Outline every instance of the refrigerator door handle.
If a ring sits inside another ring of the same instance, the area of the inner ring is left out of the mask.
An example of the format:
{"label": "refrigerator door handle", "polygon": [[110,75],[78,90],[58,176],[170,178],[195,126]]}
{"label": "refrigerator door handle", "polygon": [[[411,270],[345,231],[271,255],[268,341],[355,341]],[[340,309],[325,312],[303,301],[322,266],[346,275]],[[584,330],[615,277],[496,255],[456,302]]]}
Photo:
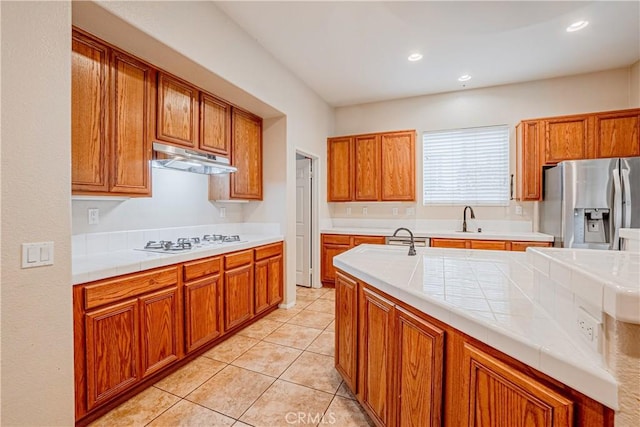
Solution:
{"label": "refrigerator door handle", "polygon": [[622,193],[620,177],[620,172],[618,168],[614,168],[612,173],[613,177],[614,189],[613,214],[613,237],[610,244],[610,249],[615,250],[619,250],[619,232],[621,224],[622,218]]}
{"label": "refrigerator door handle", "polygon": [[629,169],[622,169],[621,174],[623,182],[623,195],[624,199],[623,202],[624,206],[623,219],[623,227],[628,229],[631,225],[631,211],[632,205],[631,196],[631,192],[629,176]]}

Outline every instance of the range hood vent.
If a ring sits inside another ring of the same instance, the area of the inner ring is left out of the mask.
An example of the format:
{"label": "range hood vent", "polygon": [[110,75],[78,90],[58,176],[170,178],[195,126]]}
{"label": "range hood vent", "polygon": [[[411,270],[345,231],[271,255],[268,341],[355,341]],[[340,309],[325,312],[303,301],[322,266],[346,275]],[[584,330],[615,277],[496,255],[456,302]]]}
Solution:
{"label": "range hood vent", "polygon": [[238,171],[236,167],[231,166],[228,158],[164,144],[157,142],[153,142],[154,158],[151,163],[153,167],[178,170],[187,172],[210,175],[215,174],[227,174]]}

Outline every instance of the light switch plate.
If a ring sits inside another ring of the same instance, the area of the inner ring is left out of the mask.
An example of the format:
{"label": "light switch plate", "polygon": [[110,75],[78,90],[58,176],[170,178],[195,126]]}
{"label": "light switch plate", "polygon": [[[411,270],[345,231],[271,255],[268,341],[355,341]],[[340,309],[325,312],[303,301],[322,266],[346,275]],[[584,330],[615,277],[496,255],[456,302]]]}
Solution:
{"label": "light switch plate", "polygon": [[35,243],[22,243],[22,268],[31,268],[49,265],[53,265],[54,261],[54,242],[39,242]]}

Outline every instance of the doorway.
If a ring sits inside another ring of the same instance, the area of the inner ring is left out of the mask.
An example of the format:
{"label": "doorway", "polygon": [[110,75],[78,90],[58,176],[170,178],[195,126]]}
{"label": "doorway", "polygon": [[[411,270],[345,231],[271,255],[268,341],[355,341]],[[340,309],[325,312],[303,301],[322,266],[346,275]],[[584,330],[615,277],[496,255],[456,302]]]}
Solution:
{"label": "doorway", "polygon": [[313,159],[307,155],[299,152],[296,152],[296,284],[299,286],[312,287],[313,283],[313,242],[312,227],[314,218],[313,211]]}

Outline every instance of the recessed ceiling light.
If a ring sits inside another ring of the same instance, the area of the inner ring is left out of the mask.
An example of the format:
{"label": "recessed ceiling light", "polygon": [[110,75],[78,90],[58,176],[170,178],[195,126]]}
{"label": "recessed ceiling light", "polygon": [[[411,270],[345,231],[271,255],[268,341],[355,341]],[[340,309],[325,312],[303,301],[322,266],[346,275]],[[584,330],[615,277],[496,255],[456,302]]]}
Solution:
{"label": "recessed ceiling light", "polygon": [[410,55],[409,54],[408,60],[412,62],[418,61],[423,58],[423,55],[419,53],[414,53]]}
{"label": "recessed ceiling light", "polygon": [[462,82],[467,81],[471,79],[471,76],[466,74],[461,76],[458,79],[458,81]]}
{"label": "recessed ceiling light", "polygon": [[581,20],[576,22],[572,24],[568,27],[566,29],[567,32],[573,32],[578,31],[585,28],[589,23],[590,22]]}

